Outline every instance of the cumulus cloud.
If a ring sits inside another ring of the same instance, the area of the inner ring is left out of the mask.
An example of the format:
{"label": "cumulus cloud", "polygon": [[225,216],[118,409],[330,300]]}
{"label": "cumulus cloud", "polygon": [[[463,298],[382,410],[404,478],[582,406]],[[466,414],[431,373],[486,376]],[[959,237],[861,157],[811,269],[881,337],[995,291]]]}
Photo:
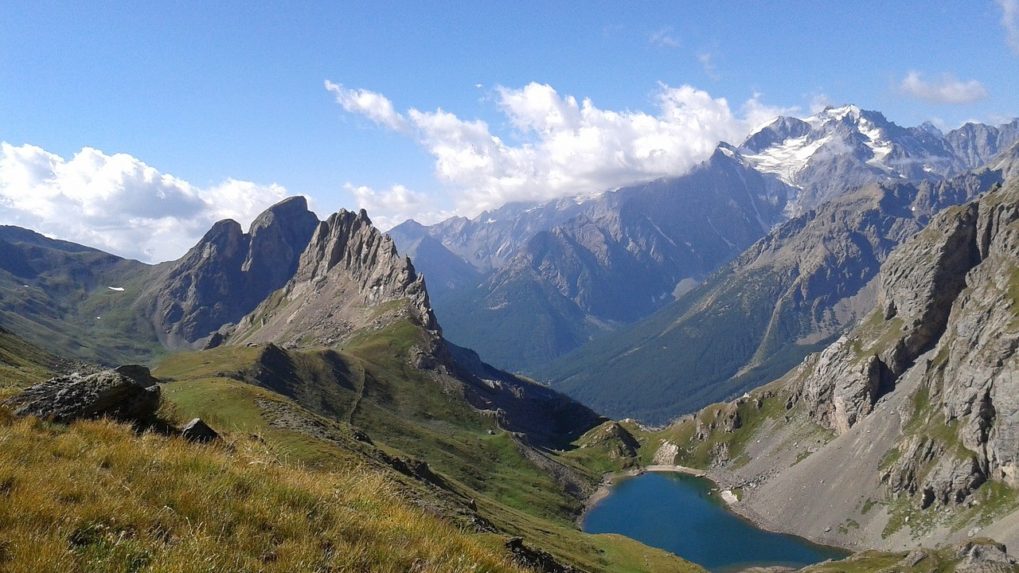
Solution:
{"label": "cumulus cloud", "polygon": [[452,216],[453,212],[434,209],[434,202],[426,195],[409,189],[401,184],[394,185],[387,189],[378,190],[369,186],[348,183],[344,184],[344,190],[352,196],[358,208],[366,210],[375,226],[383,230],[387,230],[412,217],[422,224],[432,224]]}
{"label": "cumulus cloud", "polygon": [[334,94],[337,102],[348,112],[359,114],[364,116],[378,124],[398,131],[403,129],[405,125],[405,120],[402,115],[396,112],[390,100],[382,95],[368,90],[358,89],[354,90],[345,88],[341,85],[326,80],[324,84],[326,89]]}
{"label": "cumulus cloud", "polygon": [[512,133],[499,137],[484,120],[462,118],[441,109],[385,113],[385,117],[399,118],[394,121],[375,120],[377,107],[391,110],[391,106],[367,106],[343,105],[359,98],[374,102],[390,100],[374,92],[343,88],[330,82],[340,104],[348,111],[368,117],[380,125],[415,138],[434,159],[436,177],[453,191],[452,204],[458,214],[473,215],[512,201],[537,200],[592,193],[643,180],[681,174],[708,157],[720,141],[740,142],[751,128],[787,110],[767,107],[756,96],[734,113],[727,101],[687,85],[676,87],[660,84],[654,96],[655,112],[610,110],[597,107],[592,100],[561,94],[547,84],[531,83],[521,88],[496,87],[494,94],[498,110],[506,117]]}
{"label": "cumulus cloud", "polygon": [[984,86],[977,80],[960,81],[950,74],[943,74],[939,79],[932,81],[925,80],[920,72],[910,71],[899,85],[899,92],[914,98],[935,103],[948,104],[963,104],[970,103],[986,98],[988,93]]}
{"label": "cumulus cloud", "polygon": [[181,256],[217,219],[232,218],[246,225],[265,208],[285,197],[287,191],[277,184],[263,185],[231,179],[212,187],[198,188],[169,174],[165,174],[127,154],[108,155],[96,149],[85,147],[68,160],[33,145],[17,146],[0,141],[0,223],[27,227],[50,236],[85,244],[123,256],[150,262],[169,260]]}
{"label": "cumulus cloud", "polygon": [[1019,0],[995,0],[1002,11],[1002,25],[1006,33],[1006,40],[1009,46],[1015,53],[1019,54]]}

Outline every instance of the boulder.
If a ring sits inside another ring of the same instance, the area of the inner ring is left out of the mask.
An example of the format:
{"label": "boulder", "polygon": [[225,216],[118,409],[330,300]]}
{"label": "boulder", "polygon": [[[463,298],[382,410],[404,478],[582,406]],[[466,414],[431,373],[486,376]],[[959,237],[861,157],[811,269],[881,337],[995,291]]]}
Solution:
{"label": "boulder", "polygon": [[199,418],[194,418],[185,425],[181,431],[181,436],[185,439],[191,442],[202,443],[207,443],[215,440],[219,438],[219,434]]}
{"label": "boulder", "polygon": [[989,539],[979,539],[960,545],[957,549],[957,555],[961,560],[955,571],[971,573],[985,573],[1010,572],[1014,571],[1017,561],[1007,553],[1007,549],[1004,545]]}
{"label": "boulder", "polygon": [[76,374],[54,378],[26,389],[20,394],[8,400],[8,404],[17,416],[34,416],[55,422],[66,423],[80,419],[108,417],[124,421],[147,422],[153,420],[160,401],[160,389],[146,367],[127,366],[112,370],[105,370],[83,376]]}

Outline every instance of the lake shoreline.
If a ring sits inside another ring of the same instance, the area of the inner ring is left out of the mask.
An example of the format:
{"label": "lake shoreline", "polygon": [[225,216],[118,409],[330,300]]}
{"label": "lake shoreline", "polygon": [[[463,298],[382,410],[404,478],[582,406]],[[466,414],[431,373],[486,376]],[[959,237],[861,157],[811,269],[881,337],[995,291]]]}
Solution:
{"label": "lake shoreline", "polygon": [[677,473],[707,479],[715,483],[705,470],[677,465],[652,465],[629,469],[621,472],[611,472],[604,474],[601,482],[595,491],[584,500],[584,508],[575,520],[576,525],[582,529],[584,520],[592,509],[600,502],[610,495],[613,488],[619,480],[635,477],[648,473]]}
{"label": "lake shoreline", "polygon": [[798,537],[818,546],[829,547],[850,553],[855,549],[839,545],[824,543],[777,528],[770,521],[759,515],[746,504],[741,503],[732,490],[723,484],[735,482],[731,476],[718,472],[678,465],[663,465],[657,464],[633,468],[619,472],[610,472],[605,474],[597,489],[585,500],[583,509],[575,521],[577,527],[583,530],[584,521],[590,511],[611,494],[613,488],[621,480],[637,477],[646,473],[676,473],[701,478],[710,481],[719,493],[727,510],[759,529],[771,533]]}
{"label": "lake shoreline", "polygon": [[[747,563],[762,567],[791,566],[802,567],[830,560],[839,560],[851,554],[843,548],[820,544],[808,539],[762,526],[761,521],[736,508],[741,505],[732,491],[713,479],[712,472],[680,466],[634,467],[625,471],[605,474],[600,487],[589,497],[583,513],[576,521],[581,530],[591,533],[617,533],[672,553],[715,571],[734,564]],[[726,536],[746,541],[738,550],[725,540]],[[675,478],[651,477],[655,473],[688,476]],[[716,533],[720,531],[726,533],[720,537]]]}
{"label": "lake shoreline", "polygon": [[[728,509],[735,514],[762,530],[774,533],[797,537],[819,546],[834,548],[849,553],[869,549],[869,547],[863,546],[844,545],[829,539],[822,539],[818,534],[812,537],[804,535],[780,526],[773,521],[756,512],[748,503],[728,503]],[[721,490],[725,488],[734,488],[737,484],[744,483],[734,474],[724,469],[716,469],[706,472],[705,478],[709,480]]]}

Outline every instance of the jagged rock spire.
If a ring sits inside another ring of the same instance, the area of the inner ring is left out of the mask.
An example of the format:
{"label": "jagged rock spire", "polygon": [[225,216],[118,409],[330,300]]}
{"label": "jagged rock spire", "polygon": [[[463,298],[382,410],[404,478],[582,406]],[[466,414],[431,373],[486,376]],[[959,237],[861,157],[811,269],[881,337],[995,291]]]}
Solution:
{"label": "jagged rock spire", "polygon": [[239,323],[231,339],[236,342],[272,342],[286,345],[299,344],[335,345],[355,331],[367,327],[381,327],[401,318],[409,318],[412,322],[437,333],[439,328],[430,305],[423,277],[418,274],[407,257],[400,256],[392,239],[375,228],[364,209],[358,212],[340,210],[318,225],[300,259],[294,276],[284,287],[269,297]]}

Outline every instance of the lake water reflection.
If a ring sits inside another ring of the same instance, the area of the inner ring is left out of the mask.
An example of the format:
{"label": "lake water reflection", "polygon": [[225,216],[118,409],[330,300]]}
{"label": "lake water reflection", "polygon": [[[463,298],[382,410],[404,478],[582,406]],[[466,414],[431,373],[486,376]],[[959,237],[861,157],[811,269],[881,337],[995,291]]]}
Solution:
{"label": "lake water reflection", "polygon": [[715,572],[733,571],[748,566],[784,565],[797,567],[845,556],[845,552],[811,543],[801,538],[762,530],[728,510],[711,492],[714,486],[709,480],[675,473],[647,473],[619,482],[609,495],[589,511],[583,522],[583,530],[592,533],[618,533],[640,541],[648,545],[664,549]]}

